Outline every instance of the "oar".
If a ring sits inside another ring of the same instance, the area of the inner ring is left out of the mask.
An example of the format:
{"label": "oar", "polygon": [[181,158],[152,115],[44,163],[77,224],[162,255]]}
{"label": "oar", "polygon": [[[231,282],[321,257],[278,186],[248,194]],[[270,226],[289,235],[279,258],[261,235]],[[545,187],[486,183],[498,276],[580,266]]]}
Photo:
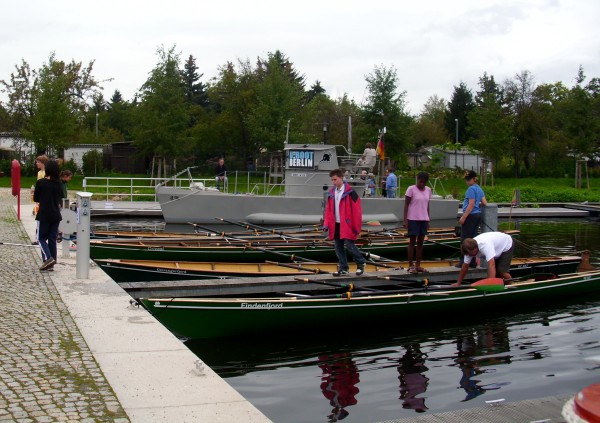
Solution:
{"label": "oar", "polygon": [[331,274],[331,272],[323,270],[319,268],[310,268],[302,266],[297,264],[285,263],[275,262],[266,260],[265,262],[267,263],[276,265],[290,268],[300,270],[311,272],[317,274]]}
{"label": "oar", "polygon": [[[245,222],[239,222],[238,224],[248,228],[248,227],[251,228],[265,232],[275,234],[280,236],[284,238],[288,238],[296,240],[301,240],[305,241],[307,239],[292,236],[280,231],[263,227],[253,224]],[[218,219],[224,221],[228,223],[232,223],[235,224],[234,222],[230,222],[223,219]]]}
{"label": "oar", "polygon": [[[305,262],[319,263],[319,262],[301,257],[294,254],[288,254],[267,248],[262,247],[254,246],[246,240],[232,236],[227,237],[238,241],[245,242],[244,246],[251,249],[280,256],[288,258],[291,261],[299,260]],[[196,225],[204,230],[219,234],[219,232],[199,225]]]}
{"label": "oar", "polygon": [[345,288],[349,293],[349,291],[353,291],[355,287],[355,285],[351,283],[347,284],[343,283],[334,283],[311,279],[299,277],[294,277],[294,280],[301,282],[309,283],[313,283],[322,285],[327,286],[339,288]]}
{"label": "oar", "polygon": [[439,293],[428,291],[447,291],[457,289],[465,290],[470,288],[467,286],[461,286],[459,287],[430,287],[426,290],[423,288],[410,288],[395,290],[383,291],[385,290],[375,291],[354,291],[356,292],[348,291],[343,293],[333,294],[326,294],[310,296],[303,296],[297,299],[304,299],[308,300],[313,299],[349,299],[358,297],[373,296],[380,296],[401,294],[418,295],[445,295],[443,292]]}

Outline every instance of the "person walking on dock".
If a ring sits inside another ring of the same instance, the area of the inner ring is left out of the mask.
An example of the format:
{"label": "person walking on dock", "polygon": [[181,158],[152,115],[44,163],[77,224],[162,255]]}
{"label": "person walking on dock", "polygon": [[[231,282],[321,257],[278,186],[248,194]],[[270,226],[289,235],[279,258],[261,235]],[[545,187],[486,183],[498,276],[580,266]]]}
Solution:
{"label": "person walking on dock", "polygon": [[[417,175],[417,184],[409,186],[405,194],[404,213],[404,218],[403,225],[407,230],[407,235],[409,236],[408,255],[409,267],[408,271],[411,273],[426,272],[425,268],[421,267],[421,262],[423,254],[423,245],[425,237],[429,228],[430,220],[430,211],[429,206],[432,195],[432,191],[427,185],[429,178],[428,172],[419,172]],[[414,259],[416,254],[415,264],[413,267],[413,257]]]}
{"label": "person walking on dock", "polygon": [[487,232],[479,235],[474,238],[468,238],[463,241],[461,245],[461,250],[464,255],[464,262],[461,268],[457,282],[452,286],[460,286],[466,275],[471,261],[476,257],[483,258],[487,261],[488,271],[488,278],[502,278],[506,280],[511,278],[509,271],[511,262],[513,255],[513,240],[510,235],[500,232]]}
{"label": "person walking on dock", "polygon": [[364,267],[366,260],[356,246],[355,242],[361,232],[362,226],[362,214],[361,201],[359,196],[348,183],[344,182],[343,177],[343,172],[339,169],[335,169],[329,173],[333,186],[328,192],[325,207],[323,230],[328,232],[328,238],[334,241],[336,255],[338,259],[338,271],[334,272],[332,276],[339,276],[349,274],[348,260],[346,254],[346,250],[352,254],[353,258],[357,265],[356,275],[362,275],[364,272]]}
{"label": "person walking on dock", "polygon": [[45,177],[36,182],[34,193],[34,201],[39,203],[39,210],[36,215],[36,219],[39,223],[38,240],[42,253],[43,263],[39,270],[52,270],[57,258],[57,239],[59,223],[62,219],[60,208],[63,193],[59,177],[59,168],[56,161],[50,160],[45,167]]}

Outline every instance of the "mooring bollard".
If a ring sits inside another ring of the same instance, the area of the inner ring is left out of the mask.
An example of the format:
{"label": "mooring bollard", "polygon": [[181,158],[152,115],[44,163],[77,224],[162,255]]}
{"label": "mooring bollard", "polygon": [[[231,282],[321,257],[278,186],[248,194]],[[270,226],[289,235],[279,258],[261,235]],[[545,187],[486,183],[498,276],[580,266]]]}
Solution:
{"label": "mooring bollard", "polygon": [[92,193],[84,192],[77,192],[77,243],[76,266],[76,277],[80,279],[89,279],[90,244],[90,229],[91,201]]}
{"label": "mooring bollard", "polygon": [[494,232],[498,230],[498,205],[494,203],[489,203],[482,207],[482,220],[481,229],[482,233],[489,232]]}

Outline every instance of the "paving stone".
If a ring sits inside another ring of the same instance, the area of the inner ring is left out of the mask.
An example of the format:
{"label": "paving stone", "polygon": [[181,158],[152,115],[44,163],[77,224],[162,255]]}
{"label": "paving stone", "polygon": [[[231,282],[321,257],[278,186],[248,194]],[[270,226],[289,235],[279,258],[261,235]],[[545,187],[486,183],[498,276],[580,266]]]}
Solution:
{"label": "paving stone", "polygon": [[[129,420],[98,366],[53,283],[51,274],[39,272],[41,262],[39,248],[31,247],[27,235],[15,214],[16,197],[12,197],[10,189],[1,188],[0,193],[0,238],[3,242],[22,245],[0,245],[0,291],[3,297],[3,304],[0,312],[0,422],[46,422],[67,421],[112,422],[125,423]],[[21,196],[22,202],[29,201],[29,193]],[[85,389],[80,388],[83,380]]]}

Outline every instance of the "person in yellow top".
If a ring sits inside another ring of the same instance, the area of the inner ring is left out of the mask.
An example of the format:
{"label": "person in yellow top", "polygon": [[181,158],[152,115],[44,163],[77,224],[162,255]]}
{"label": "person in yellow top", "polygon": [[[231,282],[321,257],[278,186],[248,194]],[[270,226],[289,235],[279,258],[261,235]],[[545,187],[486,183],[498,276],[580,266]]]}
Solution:
{"label": "person in yellow top", "polygon": [[45,155],[41,155],[37,157],[35,163],[38,170],[37,176],[37,180],[39,180],[45,177],[45,167],[49,160],[49,158]]}

